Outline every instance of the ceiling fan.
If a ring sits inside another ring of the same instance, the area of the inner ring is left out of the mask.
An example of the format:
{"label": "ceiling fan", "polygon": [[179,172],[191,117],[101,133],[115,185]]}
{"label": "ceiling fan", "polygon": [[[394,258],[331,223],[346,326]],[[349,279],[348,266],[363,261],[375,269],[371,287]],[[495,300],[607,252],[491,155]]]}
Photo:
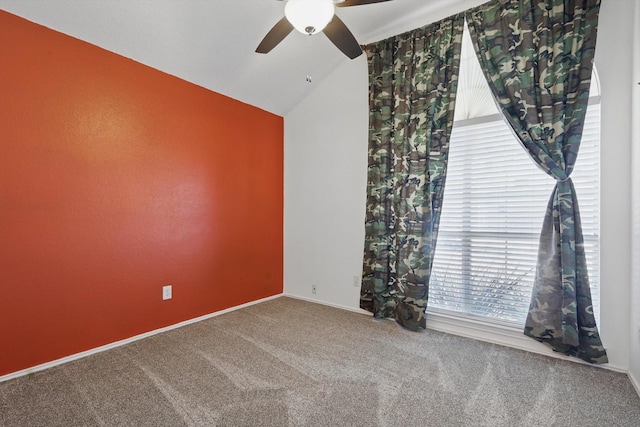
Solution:
{"label": "ceiling fan", "polygon": [[362,49],[351,32],[339,17],[335,13],[335,7],[349,7],[389,1],[391,0],[278,0],[287,2],[285,6],[285,15],[267,34],[256,49],[257,53],[268,53],[284,39],[294,28],[304,34],[312,35],[321,32],[325,34],[335,46],[352,60],[362,54]]}

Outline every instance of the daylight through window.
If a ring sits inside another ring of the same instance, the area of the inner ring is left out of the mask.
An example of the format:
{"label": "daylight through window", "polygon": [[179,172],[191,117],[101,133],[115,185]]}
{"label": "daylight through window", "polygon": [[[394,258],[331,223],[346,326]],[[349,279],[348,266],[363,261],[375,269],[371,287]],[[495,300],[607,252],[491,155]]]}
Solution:
{"label": "daylight through window", "polygon": [[[430,281],[429,311],[441,310],[521,327],[526,319],[535,272],[539,236],[545,212],[555,181],[536,166],[498,113],[473,51],[469,37],[465,33],[455,123],[451,138],[448,171],[434,265]],[[600,121],[599,88],[594,75],[590,104],[586,118],[579,155],[572,176],[577,193],[582,222],[592,296],[597,320],[599,311],[599,157]]]}

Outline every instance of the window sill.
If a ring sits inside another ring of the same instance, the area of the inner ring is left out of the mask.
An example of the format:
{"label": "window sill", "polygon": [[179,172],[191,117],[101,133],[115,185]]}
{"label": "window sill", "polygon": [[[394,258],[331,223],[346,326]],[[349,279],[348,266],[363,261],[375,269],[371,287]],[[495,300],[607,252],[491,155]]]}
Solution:
{"label": "window sill", "polygon": [[456,335],[535,353],[568,361],[604,368],[619,372],[626,372],[626,370],[610,365],[593,365],[574,357],[570,357],[554,352],[551,348],[524,335],[521,329],[514,326],[509,326],[486,322],[451,314],[436,310],[428,309],[426,320],[427,328],[433,330]]}

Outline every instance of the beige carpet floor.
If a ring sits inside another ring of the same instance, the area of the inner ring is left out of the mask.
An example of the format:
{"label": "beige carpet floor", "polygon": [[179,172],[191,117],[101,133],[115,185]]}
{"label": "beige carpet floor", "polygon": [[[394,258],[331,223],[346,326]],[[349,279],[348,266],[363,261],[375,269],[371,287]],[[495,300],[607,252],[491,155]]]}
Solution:
{"label": "beige carpet floor", "polygon": [[160,334],[137,342],[24,377],[0,383],[0,425],[5,426],[640,426],[640,400],[626,375],[433,331],[408,332],[391,321],[376,321],[364,315],[283,297]]}

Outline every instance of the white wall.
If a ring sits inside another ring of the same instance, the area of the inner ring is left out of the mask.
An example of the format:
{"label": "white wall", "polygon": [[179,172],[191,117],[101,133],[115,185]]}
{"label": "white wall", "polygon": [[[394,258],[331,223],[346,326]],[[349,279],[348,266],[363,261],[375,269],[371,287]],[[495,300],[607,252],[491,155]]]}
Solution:
{"label": "white wall", "polygon": [[[363,250],[366,181],[368,110],[368,89],[366,59],[362,56],[353,61],[348,60],[328,78],[314,87],[307,98],[285,117],[285,294],[354,309],[359,306],[359,288],[352,285],[354,276],[360,276]],[[600,75],[602,87],[602,144],[606,149],[602,156],[602,256],[601,335],[609,354],[611,366],[625,371],[629,368],[630,340],[631,240],[630,236],[631,222],[631,97],[629,87],[632,66],[630,51],[619,46],[630,46],[633,31],[631,9],[635,0],[606,0],[602,3],[596,62]],[[480,3],[472,0],[424,18],[424,24]],[[311,293],[311,284],[317,284],[317,295]],[[480,333],[470,328],[467,336]],[[399,28],[397,33],[411,29]]]}
{"label": "white wall", "polygon": [[631,317],[630,359],[630,374],[638,392],[640,393],[640,120],[637,119],[640,115],[640,0],[635,0],[635,33],[633,49],[634,63],[634,71],[632,80],[633,106],[632,110],[633,124],[633,137],[632,141],[633,161],[633,183],[632,187],[633,191],[633,248],[632,255],[633,275],[632,280]]}
{"label": "white wall", "polygon": [[633,30],[633,0],[606,0],[602,2],[599,23],[598,41],[595,60],[600,74],[602,90],[601,169],[601,314],[600,332],[612,365],[629,369],[630,306],[631,264],[631,163],[631,93],[630,88],[632,64],[631,46]]}
{"label": "white wall", "polygon": [[[316,86],[310,87],[312,94],[285,117],[285,221],[284,225],[285,293],[317,300],[344,307],[357,308],[359,303],[359,286],[353,286],[353,277],[360,277],[362,270],[368,134],[368,88],[366,59],[362,55],[354,61],[347,60],[332,74]],[[317,293],[312,295],[312,285],[317,286]]]}

